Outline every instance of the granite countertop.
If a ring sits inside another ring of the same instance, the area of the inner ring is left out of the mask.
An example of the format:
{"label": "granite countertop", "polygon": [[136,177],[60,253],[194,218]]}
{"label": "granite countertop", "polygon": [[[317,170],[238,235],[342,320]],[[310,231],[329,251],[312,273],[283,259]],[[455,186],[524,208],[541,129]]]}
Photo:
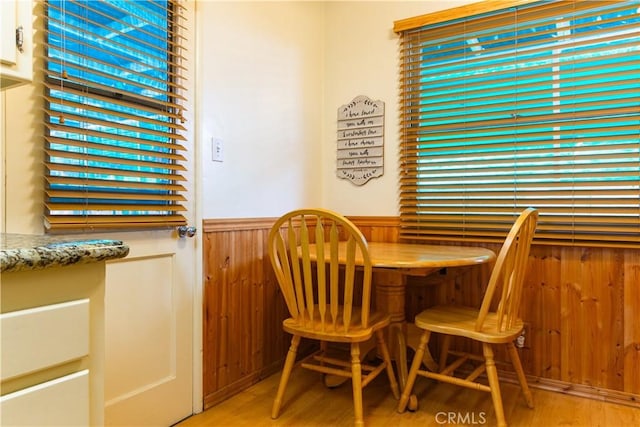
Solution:
{"label": "granite countertop", "polygon": [[102,239],[85,239],[81,238],[41,235],[6,234],[0,232],[0,273],[36,270],[78,264],[96,262],[125,257],[129,252],[129,247],[121,241]]}

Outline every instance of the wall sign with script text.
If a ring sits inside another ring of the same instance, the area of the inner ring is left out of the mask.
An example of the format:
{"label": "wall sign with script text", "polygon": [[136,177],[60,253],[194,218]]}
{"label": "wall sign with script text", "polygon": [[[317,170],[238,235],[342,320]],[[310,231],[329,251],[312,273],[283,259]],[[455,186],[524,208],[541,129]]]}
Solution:
{"label": "wall sign with script text", "polygon": [[366,96],[361,95],[356,97],[348,104],[341,106],[338,110],[338,118],[337,127],[338,131],[337,146],[337,177],[349,180],[356,185],[363,185],[372,178],[383,176],[384,167],[383,155],[384,149],[384,101],[373,101]]}

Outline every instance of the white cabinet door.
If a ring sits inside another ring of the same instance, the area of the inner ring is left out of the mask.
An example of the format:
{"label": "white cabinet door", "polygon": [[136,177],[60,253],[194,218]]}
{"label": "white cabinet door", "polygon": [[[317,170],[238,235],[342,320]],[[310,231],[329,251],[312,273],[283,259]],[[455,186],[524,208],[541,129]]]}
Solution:
{"label": "white cabinet door", "polygon": [[15,30],[17,21],[16,8],[16,2],[12,0],[0,1],[0,28],[2,32],[2,36],[0,39],[0,62],[11,66],[16,64],[17,49],[13,33]]}
{"label": "white cabinet door", "polygon": [[[32,47],[32,32],[33,10],[31,0],[0,0],[0,70],[0,80],[2,89],[32,81],[33,64]],[[22,43],[20,47],[16,45],[16,30],[20,30]]]}

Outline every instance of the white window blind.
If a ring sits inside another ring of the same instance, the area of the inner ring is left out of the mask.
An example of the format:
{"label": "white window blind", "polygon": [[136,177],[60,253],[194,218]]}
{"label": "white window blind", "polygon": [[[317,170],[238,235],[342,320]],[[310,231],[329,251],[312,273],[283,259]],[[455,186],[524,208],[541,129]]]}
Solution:
{"label": "white window blind", "polygon": [[540,214],[535,243],[608,246],[640,246],[640,4],[636,1],[544,1],[520,5],[469,16],[457,16],[449,11],[442,20],[425,16],[396,22],[395,30],[401,34],[401,144],[402,172],[400,188],[401,236],[412,239],[502,241],[516,216],[527,207],[536,207]]}

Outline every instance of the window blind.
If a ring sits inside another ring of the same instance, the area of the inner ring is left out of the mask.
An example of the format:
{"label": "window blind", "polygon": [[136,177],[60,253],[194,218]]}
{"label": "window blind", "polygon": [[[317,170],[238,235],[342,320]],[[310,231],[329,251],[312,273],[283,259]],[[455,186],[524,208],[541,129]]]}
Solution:
{"label": "window blind", "polygon": [[442,15],[447,19],[426,16],[395,22],[401,37],[400,98],[401,106],[401,155],[400,212],[402,237],[421,240],[453,240],[502,241],[517,215],[529,206],[539,209],[540,215],[535,242],[545,244],[640,247],[640,57],[640,7],[637,1],[545,1],[519,5],[469,16]]}
{"label": "window blind", "polygon": [[185,224],[184,209],[185,140],[182,114],[185,101],[185,68],[182,54],[184,41],[183,8],[178,1],[50,0],[46,2],[45,47],[45,103],[46,183],[45,226],[50,231],[89,230],[167,227]]}

